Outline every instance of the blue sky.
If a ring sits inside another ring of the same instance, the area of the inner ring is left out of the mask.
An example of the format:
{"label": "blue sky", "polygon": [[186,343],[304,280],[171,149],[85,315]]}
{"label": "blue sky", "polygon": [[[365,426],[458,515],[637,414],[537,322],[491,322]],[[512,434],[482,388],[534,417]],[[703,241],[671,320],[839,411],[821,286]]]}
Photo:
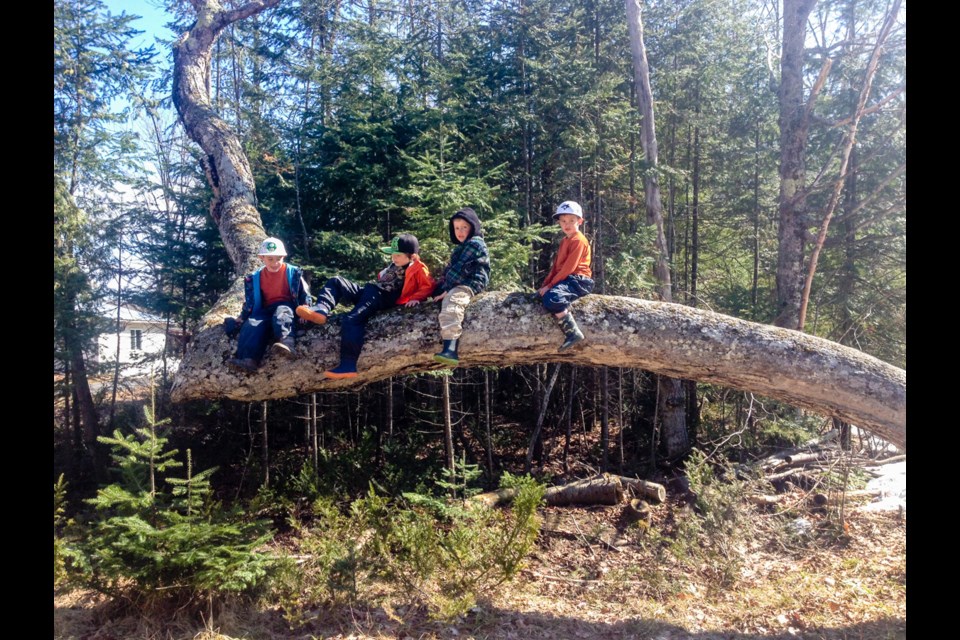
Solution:
{"label": "blue sky", "polygon": [[160,36],[166,39],[172,38],[172,32],[163,26],[171,18],[162,7],[162,0],[103,0],[111,14],[118,15],[124,12],[129,15],[142,16],[132,23],[135,28],[145,32],[133,41],[134,46],[148,46],[155,43],[155,37]]}

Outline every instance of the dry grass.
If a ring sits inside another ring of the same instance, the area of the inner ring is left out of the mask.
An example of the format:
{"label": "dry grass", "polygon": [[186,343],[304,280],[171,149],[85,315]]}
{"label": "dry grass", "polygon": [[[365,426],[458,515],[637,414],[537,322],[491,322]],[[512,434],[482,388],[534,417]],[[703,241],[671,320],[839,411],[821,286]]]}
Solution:
{"label": "dry grass", "polygon": [[670,536],[657,537],[656,532],[671,530],[675,506],[662,505],[656,509],[651,534],[621,526],[618,507],[561,509],[561,516],[568,523],[563,532],[545,532],[521,576],[463,618],[449,623],[431,620],[421,608],[378,599],[370,592],[361,605],[316,610],[305,626],[291,631],[275,607],[233,604],[205,616],[170,611],[146,619],[87,593],[58,594],[54,603],[55,639],[94,640],[133,638],[164,640],[302,639],[325,638],[377,639],[486,638],[716,640],[767,638],[848,639],[906,639],[906,521],[897,513],[850,512],[845,531],[839,531],[824,514],[805,514],[815,535],[803,538],[784,536],[781,519],[757,510],[750,515],[748,540],[737,550],[736,574],[731,584],[717,558],[705,559],[665,551]]}

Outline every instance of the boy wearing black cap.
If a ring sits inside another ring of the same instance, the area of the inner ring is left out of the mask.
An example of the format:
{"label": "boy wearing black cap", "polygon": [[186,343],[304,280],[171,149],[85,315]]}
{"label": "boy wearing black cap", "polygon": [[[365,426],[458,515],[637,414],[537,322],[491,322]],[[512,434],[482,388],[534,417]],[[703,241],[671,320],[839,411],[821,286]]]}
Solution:
{"label": "boy wearing black cap", "polygon": [[427,268],[419,259],[419,243],[416,237],[410,234],[402,234],[394,238],[390,247],[382,247],[381,252],[391,255],[391,264],[378,273],[376,282],[360,285],[340,276],[329,279],[317,296],[317,304],[312,307],[304,305],[297,307],[296,314],[305,320],[318,324],[324,324],[332,311],[340,301],[356,306],[344,316],[341,328],[340,364],[323,374],[327,378],[337,379],[357,377],[356,365],[365,339],[365,329],[368,319],[378,311],[401,305],[412,307],[427,299],[435,285]]}
{"label": "boy wearing black cap", "polygon": [[490,261],[480,221],[475,211],[468,206],[453,214],[449,221],[450,239],[457,247],[453,250],[449,265],[444,269],[443,276],[434,291],[434,299],[443,303],[438,317],[443,343],[443,350],[433,356],[435,360],[449,366],[456,366],[458,362],[458,341],[462,334],[462,325],[465,309],[473,297],[485,289],[490,280]]}

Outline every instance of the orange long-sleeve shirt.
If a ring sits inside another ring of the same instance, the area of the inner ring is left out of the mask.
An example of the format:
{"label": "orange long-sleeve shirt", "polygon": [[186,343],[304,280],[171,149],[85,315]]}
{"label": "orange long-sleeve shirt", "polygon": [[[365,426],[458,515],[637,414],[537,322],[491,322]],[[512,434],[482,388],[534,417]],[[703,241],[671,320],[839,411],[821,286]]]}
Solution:
{"label": "orange long-sleeve shirt", "polygon": [[428,268],[418,259],[416,259],[406,268],[404,285],[401,294],[396,303],[398,305],[402,305],[412,300],[422,302],[428,298],[435,285],[435,281],[430,275]]}
{"label": "orange long-sleeve shirt", "polygon": [[581,275],[592,278],[591,263],[591,249],[588,241],[582,232],[578,231],[573,237],[564,237],[560,244],[552,269],[544,280],[543,287],[552,287],[571,275]]}

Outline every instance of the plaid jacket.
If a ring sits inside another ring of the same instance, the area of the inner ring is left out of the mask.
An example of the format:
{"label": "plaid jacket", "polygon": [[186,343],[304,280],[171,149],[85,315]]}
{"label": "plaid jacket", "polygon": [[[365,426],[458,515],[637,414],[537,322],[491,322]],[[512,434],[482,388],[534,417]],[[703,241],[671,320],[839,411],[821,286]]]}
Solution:
{"label": "plaid jacket", "polygon": [[443,277],[435,292],[439,294],[460,285],[467,286],[476,294],[482,292],[489,283],[490,275],[490,263],[489,254],[483,238],[475,235],[457,246],[452,253],[450,263],[445,269]]}

